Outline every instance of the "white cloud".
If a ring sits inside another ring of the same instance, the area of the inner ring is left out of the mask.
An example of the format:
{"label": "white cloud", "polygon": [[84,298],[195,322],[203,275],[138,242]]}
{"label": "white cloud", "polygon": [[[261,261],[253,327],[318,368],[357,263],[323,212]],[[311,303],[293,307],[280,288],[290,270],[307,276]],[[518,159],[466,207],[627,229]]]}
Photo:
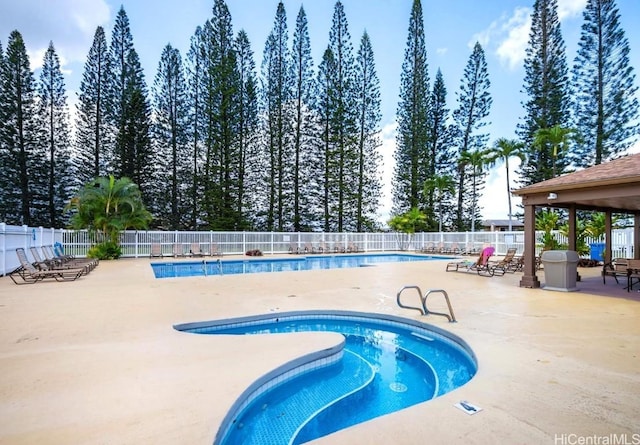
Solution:
{"label": "white cloud", "polygon": [[448,48],[437,48],[436,51],[437,54],[440,55],[444,55],[448,52]]}
{"label": "white cloud", "polygon": [[474,34],[470,40],[467,45],[470,49],[474,47],[476,42],[480,43],[480,45],[484,48],[488,47],[492,40],[492,39],[496,32],[496,29],[498,25],[498,21],[495,21],[490,24],[488,28],[478,33]]}
{"label": "white cloud", "polygon": [[512,15],[507,20],[500,24],[499,28],[502,39],[501,43],[497,46],[496,53],[501,62],[506,64],[511,70],[515,69],[521,65],[525,58],[531,24],[530,8],[520,7],[515,9]]}
{"label": "white cloud", "polygon": [[[491,170],[486,182],[481,198],[478,200],[482,210],[483,219],[508,219],[508,203],[507,194],[506,171],[505,164],[501,163]],[[517,188],[518,175],[514,174],[520,165],[520,160],[512,157],[509,161],[509,171],[510,189]],[[512,195],[512,212],[515,214],[518,210],[517,205],[521,203],[521,199]]]}
{"label": "white cloud", "polygon": [[[510,16],[503,16],[499,19],[491,23],[487,29],[477,34],[473,37],[478,39],[486,47],[491,41],[496,40],[496,54],[501,62],[513,70],[521,66],[525,58],[531,26],[531,9],[526,7],[516,7]],[[587,0],[559,0],[558,5],[558,16],[560,20],[571,19],[580,16],[586,5]]]}
{"label": "white cloud", "polygon": [[110,10],[105,0],[24,0],[3,2],[0,18],[0,37],[5,47],[9,35],[13,30],[17,30],[21,33],[26,45],[32,69],[36,69],[41,66],[44,54],[52,40],[62,66],[75,62],[84,62],[92,42],[96,27],[100,25],[107,25],[110,19]]}
{"label": "white cloud", "polygon": [[561,21],[567,18],[573,18],[577,16],[580,17],[582,12],[585,8],[588,0],[558,0],[558,16]]}

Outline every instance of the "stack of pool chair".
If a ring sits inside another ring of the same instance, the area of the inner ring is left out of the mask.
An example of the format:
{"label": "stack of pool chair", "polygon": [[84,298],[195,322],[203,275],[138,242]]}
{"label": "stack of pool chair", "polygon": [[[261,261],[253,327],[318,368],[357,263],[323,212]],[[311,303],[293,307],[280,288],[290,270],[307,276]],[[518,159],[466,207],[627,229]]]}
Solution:
{"label": "stack of pool chair", "polygon": [[36,262],[43,263],[45,267],[55,269],[66,269],[81,268],[85,270],[85,274],[89,273],[98,266],[100,260],[89,258],[77,259],[74,257],[66,255],[56,255],[54,248],[51,246],[42,246],[42,252],[45,258],[44,260],[39,256],[35,247],[31,247],[32,255],[36,261]]}
{"label": "stack of pool chair", "polygon": [[25,284],[33,284],[48,279],[54,279],[57,281],[74,281],[80,277],[88,273],[88,269],[84,267],[68,268],[61,267],[56,268],[43,262],[39,263],[31,263],[27,258],[26,251],[22,248],[17,248],[16,254],[20,262],[20,266],[9,274],[10,278],[18,285]]}

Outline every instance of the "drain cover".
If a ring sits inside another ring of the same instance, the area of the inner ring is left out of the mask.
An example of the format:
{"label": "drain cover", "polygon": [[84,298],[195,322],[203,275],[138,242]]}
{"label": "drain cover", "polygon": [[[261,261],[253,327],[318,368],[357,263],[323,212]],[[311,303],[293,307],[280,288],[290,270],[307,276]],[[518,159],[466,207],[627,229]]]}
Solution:
{"label": "drain cover", "polygon": [[392,391],[400,393],[402,392],[406,392],[408,388],[407,387],[407,386],[401,383],[397,382],[392,382],[389,386]]}

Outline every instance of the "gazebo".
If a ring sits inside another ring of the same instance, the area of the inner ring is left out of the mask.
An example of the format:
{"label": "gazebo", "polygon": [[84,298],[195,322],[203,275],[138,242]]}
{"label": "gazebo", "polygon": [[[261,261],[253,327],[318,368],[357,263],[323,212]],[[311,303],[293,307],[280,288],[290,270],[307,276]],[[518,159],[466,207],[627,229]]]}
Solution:
{"label": "gazebo", "polygon": [[576,210],[583,210],[604,212],[606,237],[604,255],[604,262],[610,262],[612,254],[611,245],[612,213],[624,213],[634,216],[634,228],[633,257],[640,260],[640,154],[634,154],[535,184],[513,191],[514,195],[521,196],[524,209],[525,243],[524,274],[519,287],[536,288],[540,287],[535,268],[535,217],[536,207],[562,208],[568,210],[569,238],[568,250],[576,250]]}

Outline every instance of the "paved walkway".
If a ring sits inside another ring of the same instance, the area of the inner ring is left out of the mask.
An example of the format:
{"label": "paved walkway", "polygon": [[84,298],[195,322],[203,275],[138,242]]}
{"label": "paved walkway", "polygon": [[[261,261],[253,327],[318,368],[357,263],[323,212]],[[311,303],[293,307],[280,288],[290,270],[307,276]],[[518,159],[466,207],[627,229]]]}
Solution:
{"label": "paved walkway", "polygon": [[[155,280],[147,259],[102,262],[95,271],[75,282],[17,286],[7,277],[0,279],[0,444],[210,444],[226,412],[245,387],[272,368],[303,353],[332,346],[340,337],[330,333],[226,337],[193,335],[174,331],[173,324],[289,310],[334,309],[389,313],[422,320],[447,329],[465,339],[478,356],[479,372],[469,383],[445,396],[319,439],[317,444],[412,444],[427,442],[439,444],[569,444],[578,437],[611,436],[640,440],[640,293],[627,291],[612,281],[603,287],[599,269],[581,269],[580,292],[566,293],[518,288],[520,274],[489,278],[460,273],[445,273],[442,261],[388,264],[365,268]],[[396,291],[408,284],[448,290],[459,322],[450,325],[443,317],[427,316],[395,306]],[[452,406],[463,398],[484,409],[472,417]]]}

